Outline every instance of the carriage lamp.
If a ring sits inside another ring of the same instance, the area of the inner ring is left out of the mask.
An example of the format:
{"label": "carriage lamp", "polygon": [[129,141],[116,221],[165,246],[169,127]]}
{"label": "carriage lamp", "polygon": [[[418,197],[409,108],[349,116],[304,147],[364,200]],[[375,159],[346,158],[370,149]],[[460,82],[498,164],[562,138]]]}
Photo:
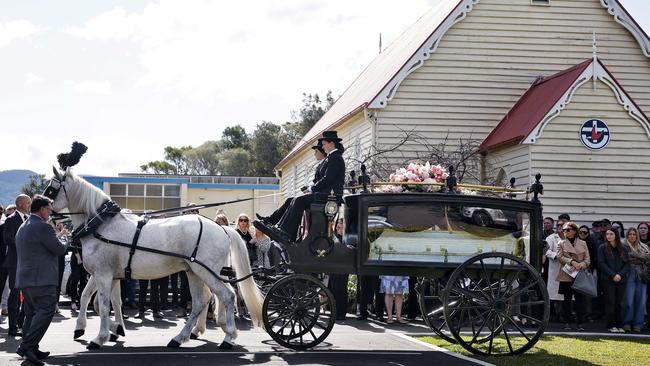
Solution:
{"label": "carriage lamp", "polygon": [[338,206],[336,202],[334,201],[328,201],[325,206],[325,214],[330,218],[334,217],[338,211]]}
{"label": "carriage lamp", "polygon": [[335,217],[338,212],[338,205],[336,201],[336,196],[334,195],[330,195],[325,205],[324,209],[325,213],[329,220],[332,220],[334,216]]}

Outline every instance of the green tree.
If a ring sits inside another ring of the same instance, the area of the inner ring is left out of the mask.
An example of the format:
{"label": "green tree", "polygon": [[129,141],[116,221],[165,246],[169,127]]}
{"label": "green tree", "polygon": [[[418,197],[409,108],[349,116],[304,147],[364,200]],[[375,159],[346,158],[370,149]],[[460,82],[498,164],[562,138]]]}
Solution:
{"label": "green tree", "polygon": [[316,93],[312,94],[303,93],[302,106],[298,111],[292,111],[294,121],[300,123],[301,127],[300,132],[303,137],[331,107],[335,103],[331,90],[326,93],[325,101],[321,100],[320,96]]}
{"label": "green tree", "polygon": [[29,176],[29,182],[24,185],[21,189],[21,193],[25,194],[32,197],[36,194],[42,194],[49,183],[46,179],[44,174],[34,174]]}
{"label": "green tree", "polygon": [[149,173],[160,174],[189,174],[189,170],[185,153],[193,148],[190,146],[186,146],[178,148],[170,146],[164,148],[164,160],[161,160],[149,162],[140,166],[141,171]]}
{"label": "green tree", "polygon": [[222,138],[220,143],[222,150],[226,150],[236,148],[240,148],[248,150],[250,146],[250,139],[245,130],[242,126],[238,124],[238,125],[226,127],[222,133]]}
{"label": "green tree", "polygon": [[276,164],[293,149],[294,146],[296,146],[303,136],[302,130],[302,126],[300,122],[286,122],[281,126],[282,128],[278,137],[278,148],[280,159],[274,164]]}
{"label": "green tree", "polygon": [[248,151],[241,148],[235,148],[222,151],[219,155],[219,162],[221,174],[226,175],[244,176],[249,175],[251,159],[251,155]]}
{"label": "green tree", "polygon": [[146,173],[161,174],[176,174],[176,167],[170,163],[166,161],[152,161],[140,166],[141,171]]}
{"label": "green tree", "polygon": [[186,158],[184,153],[192,149],[192,146],[186,146],[178,148],[170,146],[166,146],[164,150],[165,152],[164,156],[165,160],[172,164],[175,168],[175,174],[188,174],[188,167]]}
{"label": "green tree", "polygon": [[254,175],[273,175],[275,165],[285,156],[281,154],[279,147],[279,138],[282,131],[281,127],[270,122],[263,122],[258,124],[252,138],[251,149],[251,173]]}
{"label": "green tree", "polygon": [[219,152],[218,141],[207,141],[200,146],[184,152],[189,174],[204,175],[217,175],[219,172]]}

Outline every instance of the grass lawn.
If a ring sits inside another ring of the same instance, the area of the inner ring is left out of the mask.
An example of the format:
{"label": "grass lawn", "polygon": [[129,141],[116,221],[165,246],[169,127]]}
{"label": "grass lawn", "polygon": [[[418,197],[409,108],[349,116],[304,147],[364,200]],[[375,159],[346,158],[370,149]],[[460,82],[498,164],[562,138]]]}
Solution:
{"label": "grass lawn", "polygon": [[596,337],[586,337],[578,338],[558,336],[542,337],[534,347],[523,355],[515,356],[487,357],[473,355],[457,344],[451,344],[437,337],[417,337],[422,341],[465,355],[500,366],[520,365],[533,366],[541,365],[562,366],[594,365],[603,366],[650,366],[650,339],[631,339]]}

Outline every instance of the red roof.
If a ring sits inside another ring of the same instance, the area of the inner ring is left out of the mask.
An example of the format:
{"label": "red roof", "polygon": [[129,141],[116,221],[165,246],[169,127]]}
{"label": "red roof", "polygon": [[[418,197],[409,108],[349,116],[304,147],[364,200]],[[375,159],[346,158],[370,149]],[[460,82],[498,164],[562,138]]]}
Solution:
{"label": "red roof", "polygon": [[485,139],[480,147],[480,152],[487,152],[501,146],[519,143],[529,135],[558,101],[574,83],[579,76],[592,64],[592,58],[552,76],[537,80],[523,95],[513,107]]}

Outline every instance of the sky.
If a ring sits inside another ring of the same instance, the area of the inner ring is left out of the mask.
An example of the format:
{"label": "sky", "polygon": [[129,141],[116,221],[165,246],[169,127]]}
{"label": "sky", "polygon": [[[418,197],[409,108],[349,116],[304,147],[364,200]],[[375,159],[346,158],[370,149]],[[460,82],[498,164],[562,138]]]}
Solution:
{"label": "sky", "polygon": [[[79,0],[40,1],[30,0],[0,0],[0,170],[27,169],[49,175],[57,153],[68,151],[72,141],[81,141],[90,148],[76,169],[77,173],[110,176],[125,172],[138,172],[141,164],[162,158],[164,146],[197,146],[207,140],[219,139],[224,127],[241,124],[250,134],[261,121],[281,123],[291,120],[291,111],[300,108],[303,92],[324,94],[330,89],[336,98],[378,54],[380,32],[384,47],[440,0],[411,0],[407,2],[390,0],[258,0],[240,1],[162,0],[156,1],[134,0],[95,1]],[[620,0],[648,33],[650,29],[650,0]]]}

